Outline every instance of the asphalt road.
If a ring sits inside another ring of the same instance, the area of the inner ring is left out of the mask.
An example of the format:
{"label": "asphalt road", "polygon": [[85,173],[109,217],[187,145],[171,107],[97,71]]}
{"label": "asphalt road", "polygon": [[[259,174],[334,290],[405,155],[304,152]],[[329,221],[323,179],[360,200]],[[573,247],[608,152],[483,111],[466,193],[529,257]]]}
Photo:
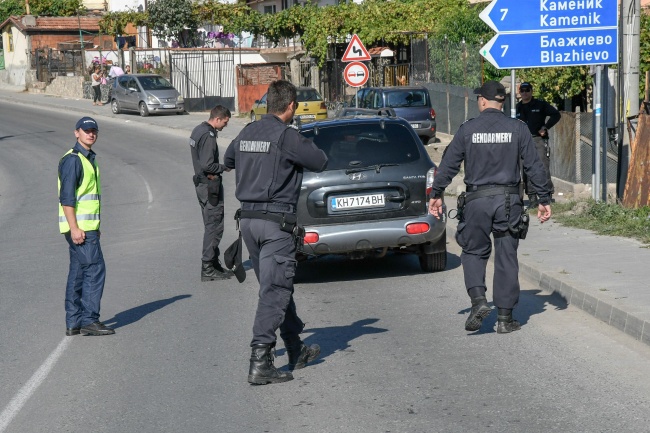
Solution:
{"label": "asphalt road", "polygon": [[[257,296],[254,274],[250,270],[246,282],[200,282],[201,217],[191,181],[191,164],[187,141],[188,131],[146,126],[154,122],[174,122],[176,117],[144,119],[135,116],[97,117],[101,131],[96,147],[103,180],[102,242],[108,273],[102,308],[102,321],[116,328],[116,335],[107,337],[64,337],[64,289],[68,264],[67,245],[57,230],[56,162],[74,144],[73,126],[79,114],[0,102],[0,424],[0,433],[63,432],[452,432],[483,431],[516,432],[645,432],[650,421],[649,347],[524,282],[518,317],[524,324],[522,331],[502,336],[493,331],[497,313],[491,314],[481,332],[468,335],[463,328],[469,302],[464,293],[458,248],[453,240],[449,244],[448,270],[437,274],[422,274],[416,257],[392,255],[380,260],[350,261],[333,258],[301,264],[295,294],[299,312],[307,323],[305,341],[322,345],[321,361],[295,373],[294,382],[258,387],[246,383],[252,322]],[[236,208],[233,173],[225,176],[227,223],[224,247],[236,237],[231,218]],[[222,152],[239,127],[227,127],[219,141]],[[276,365],[285,366],[286,356],[280,342]]]}

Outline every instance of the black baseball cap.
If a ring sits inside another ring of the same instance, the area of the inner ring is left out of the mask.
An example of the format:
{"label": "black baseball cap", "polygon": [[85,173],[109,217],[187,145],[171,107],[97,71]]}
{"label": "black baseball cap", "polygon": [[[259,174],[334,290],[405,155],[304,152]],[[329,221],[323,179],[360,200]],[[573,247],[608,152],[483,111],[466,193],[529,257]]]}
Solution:
{"label": "black baseball cap", "polygon": [[77,121],[75,128],[75,130],[81,129],[85,130],[89,130],[94,129],[98,131],[98,125],[96,121],[92,118],[87,116],[83,117]]}
{"label": "black baseball cap", "polygon": [[533,86],[529,83],[528,82],[524,82],[520,84],[520,90],[532,90]]}
{"label": "black baseball cap", "polygon": [[506,90],[504,86],[500,83],[494,80],[490,80],[485,82],[481,87],[475,89],[473,93],[479,95],[488,100],[496,101],[501,102],[505,101],[506,95]]}

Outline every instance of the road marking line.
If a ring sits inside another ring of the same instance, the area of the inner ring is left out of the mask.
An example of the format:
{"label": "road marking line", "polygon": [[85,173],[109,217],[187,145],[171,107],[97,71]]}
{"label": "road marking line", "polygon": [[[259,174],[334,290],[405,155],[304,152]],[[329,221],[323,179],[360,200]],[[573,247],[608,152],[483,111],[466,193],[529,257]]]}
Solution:
{"label": "road marking line", "polygon": [[144,183],[148,193],[148,202],[150,205],[153,201],[153,194],[149,184],[143,176],[139,173],[137,173]]}
{"label": "road marking line", "polygon": [[36,390],[43,382],[59,358],[73,339],[69,337],[65,337],[57,347],[28,381],[18,392],[2,412],[0,415],[0,433],[4,432],[6,428]]}

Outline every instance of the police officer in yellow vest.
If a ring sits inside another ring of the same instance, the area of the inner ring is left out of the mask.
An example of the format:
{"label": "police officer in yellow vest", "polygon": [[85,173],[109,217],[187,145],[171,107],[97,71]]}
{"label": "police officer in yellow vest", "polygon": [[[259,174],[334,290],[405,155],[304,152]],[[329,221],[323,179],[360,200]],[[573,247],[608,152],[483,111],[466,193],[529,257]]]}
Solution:
{"label": "police officer in yellow vest", "polygon": [[76,124],[74,133],[77,140],[75,146],[66,153],[59,162],[58,173],[59,208],[59,228],[69,245],[70,264],[65,297],[66,323],[66,335],[71,336],[80,334],[93,335],[110,335],[116,332],[99,321],[100,302],[103,293],[106,271],[100,243],[100,231],[101,185],[99,168],[95,161],[96,154],[91,149],[98,137],[98,126],[96,121],[89,117],[83,117]]}

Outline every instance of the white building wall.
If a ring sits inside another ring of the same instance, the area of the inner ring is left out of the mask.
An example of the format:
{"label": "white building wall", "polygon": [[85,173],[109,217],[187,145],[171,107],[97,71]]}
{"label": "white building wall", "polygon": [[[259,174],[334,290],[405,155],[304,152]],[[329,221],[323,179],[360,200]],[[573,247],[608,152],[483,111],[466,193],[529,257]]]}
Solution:
{"label": "white building wall", "polygon": [[[7,25],[2,34],[4,50],[5,67],[5,71],[4,75],[7,83],[14,86],[26,86],[26,71],[31,67],[28,63],[28,56],[29,48],[27,39],[14,25]],[[9,51],[9,31],[13,36],[13,51]]]}

